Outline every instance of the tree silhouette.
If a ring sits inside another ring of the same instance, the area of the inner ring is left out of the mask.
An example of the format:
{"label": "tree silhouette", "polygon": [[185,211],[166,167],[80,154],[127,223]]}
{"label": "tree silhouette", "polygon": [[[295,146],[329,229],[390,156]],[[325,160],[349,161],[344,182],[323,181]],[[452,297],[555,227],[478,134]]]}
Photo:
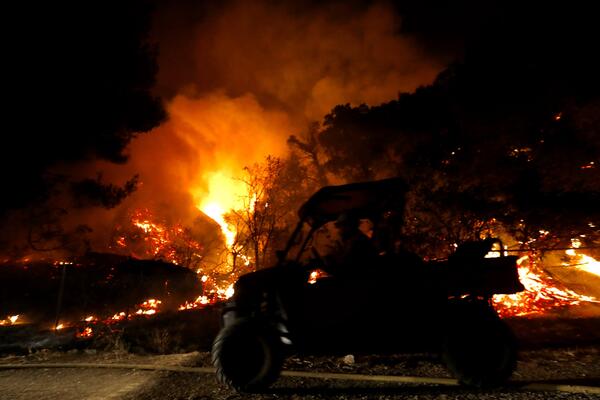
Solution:
{"label": "tree silhouette", "polygon": [[[524,7],[522,13],[506,15],[482,29],[479,36],[468,41],[464,59],[451,65],[439,75],[433,84],[399,95],[397,99],[377,106],[339,104],[325,118],[316,135],[317,149],[310,152],[324,155],[320,161],[329,175],[345,181],[355,181],[402,175],[411,185],[406,216],[405,239],[424,251],[439,255],[451,250],[454,243],[476,238],[498,224],[526,241],[548,231],[563,244],[576,235],[584,235],[589,244],[600,240],[599,224],[600,214],[600,147],[600,64],[591,50],[598,35],[598,27],[578,5],[561,10]],[[501,28],[510,22],[510,31]]]}
{"label": "tree silhouette", "polygon": [[[6,110],[5,126],[10,126],[10,133],[4,136],[0,161],[0,182],[3,194],[0,198],[0,222],[7,232],[0,232],[0,247],[10,246],[20,226],[28,224],[37,248],[54,248],[69,233],[63,231],[55,217],[57,208],[67,212],[69,207],[99,206],[109,208],[115,206],[136,188],[137,179],[133,177],[121,187],[98,178],[74,178],[69,171],[77,171],[79,163],[91,160],[104,160],[115,163],[126,162],[125,148],[132,139],[158,125],[166,117],[161,101],[151,93],[157,68],[155,47],[148,40],[152,8],[149,1],[137,0],[124,2],[110,0],[73,3],[11,4],[5,10],[5,15],[15,22],[4,54],[7,82],[4,93]],[[42,229],[36,222],[52,229]],[[52,232],[57,232],[56,238],[50,238]],[[45,246],[40,240],[50,240]],[[40,219],[41,215],[53,216]]]}
{"label": "tree silhouette", "polygon": [[12,127],[3,145],[4,153],[0,159],[0,177],[5,195],[0,198],[0,217],[8,210],[42,202],[52,194],[56,164],[66,165],[90,159],[102,159],[117,163],[126,161],[125,147],[137,134],[148,131],[158,124],[165,116],[160,100],[151,94],[157,67],[155,60],[156,50],[148,41],[151,11],[150,3],[142,0],[125,2],[113,1],[97,1],[72,3],[16,4],[7,7],[6,16],[17,22],[5,58],[10,79],[4,94],[9,103],[6,124]]}

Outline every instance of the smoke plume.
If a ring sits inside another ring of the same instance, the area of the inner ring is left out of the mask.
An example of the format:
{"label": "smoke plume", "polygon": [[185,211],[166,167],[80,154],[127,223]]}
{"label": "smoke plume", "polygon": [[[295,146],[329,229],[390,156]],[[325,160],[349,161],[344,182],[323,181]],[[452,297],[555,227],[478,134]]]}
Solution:
{"label": "smoke plume", "polygon": [[420,50],[416,42],[400,33],[401,21],[390,5],[384,2],[373,2],[366,6],[351,2],[321,4],[308,2],[301,6],[265,1],[230,1],[218,6],[174,2],[161,5],[156,13],[154,37],[159,47],[159,69],[157,89],[166,101],[169,120],[149,134],[141,136],[131,144],[128,164],[124,166],[95,165],[107,178],[119,181],[138,173],[142,186],[125,202],[125,207],[144,205],[164,210],[181,218],[197,215],[197,207],[207,198],[221,203],[225,208],[233,206],[241,186],[235,180],[241,173],[243,167],[262,160],[267,155],[285,156],[287,137],[306,128],[308,122],[320,120],[336,103],[377,104],[395,98],[399,92],[413,91],[418,86],[430,83],[443,66]]}

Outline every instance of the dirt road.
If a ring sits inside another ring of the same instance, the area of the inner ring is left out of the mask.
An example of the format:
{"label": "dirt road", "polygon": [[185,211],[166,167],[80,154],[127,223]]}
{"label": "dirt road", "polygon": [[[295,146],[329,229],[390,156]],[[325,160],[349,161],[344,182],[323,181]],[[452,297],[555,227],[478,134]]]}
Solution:
{"label": "dirt road", "polygon": [[124,371],[85,369],[28,369],[26,370],[8,370],[0,371],[0,399],[16,399],[81,400],[85,399],[94,400],[113,400],[122,399],[126,395],[137,392],[152,384],[158,374],[145,371]]}
{"label": "dirt road", "polygon": [[[212,374],[192,372],[152,371],[125,369],[60,368],[11,369],[0,371],[0,399],[24,400],[29,399],[92,399],[131,400],[170,399],[200,400],[241,399],[267,400],[274,399],[312,400],[329,399],[506,399],[600,399],[600,394],[577,393],[552,390],[523,390],[518,387],[526,382],[540,382],[550,387],[560,384],[600,386],[600,351],[597,347],[528,350],[522,354],[512,387],[488,391],[476,391],[453,386],[420,384],[353,381],[286,376],[281,378],[273,388],[263,394],[239,395],[217,384]],[[341,358],[321,357],[291,358],[286,365],[286,370],[377,375],[406,375],[445,378],[450,377],[434,357],[427,355],[398,356],[356,356],[352,364]],[[209,353],[191,353],[178,355],[152,356],[72,353],[53,353],[0,359],[0,364],[65,363],[137,364],[159,367],[172,366],[209,366]]]}
{"label": "dirt road", "polygon": [[[28,368],[24,369],[0,369],[0,400],[28,400],[33,399],[54,400],[117,400],[133,396],[157,384],[161,374],[157,372],[129,369],[67,368]],[[119,363],[142,363],[146,365],[183,365],[191,359],[197,358],[197,354],[182,354],[162,356],[146,357],[115,353],[99,354],[92,352],[86,353],[72,352],[68,353],[52,352],[42,352],[31,356],[21,357],[6,357],[0,360],[0,364],[14,364],[19,365],[67,363],[71,364],[88,363],[114,364]]]}

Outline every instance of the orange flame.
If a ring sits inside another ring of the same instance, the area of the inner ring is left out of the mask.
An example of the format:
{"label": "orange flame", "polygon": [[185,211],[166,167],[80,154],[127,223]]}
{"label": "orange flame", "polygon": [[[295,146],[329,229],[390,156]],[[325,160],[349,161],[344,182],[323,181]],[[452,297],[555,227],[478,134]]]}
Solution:
{"label": "orange flame", "polygon": [[90,327],[85,327],[83,330],[79,331],[76,333],[76,337],[81,338],[89,338],[93,336],[93,329]]}
{"label": "orange flame", "polygon": [[565,263],[562,265],[574,265],[578,269],[595,275],[600,276],[600,261],[598,261],[592,257],[583,254],[579,254],[576,249],[581,248],[581,241],[578,239],[572,239],[571,241],[573,249],[566,250],[566,254],[572,258],[573,262],[571,263]]}
{"label": "orange flame", "polygon": [[320,269],[315,269],[310,272],[307,282],[312,285],[316,283],[319,279],[324,278],[329,276],[326,272]]}
{"label": "orange flame", "polygon": [[230,284],[226,289],[219,288],[213,289],[209,291],[208,295],[202,295],[200,296],[192,302],[187,301],[178,308],[180,311],[185,310],[201,308],[206,305],[213,304],[221,300],[225,300],[232,297],[234,295],[234,291],[233,284]]}
{"label": "orange flame", "polygon": [[567,288],[559,288],[559,284],[539,270],[533,258],[529,256],[524,256],[517,261],[519,277],[526,290],[517,294],[505,295],[497,295],[493,296],[493,302],[497,311],[502,317],[530,315],[543,313],[554,308],[561,307],[578,305],[584,302],[588,302],[599,303],[600,301],[590,296],[581,295]]}
{"label": "orange flame", "polygon": [[21,317],[20,315],[10,315],[12,316],[7,316],[7,318],[2,320],[0,320],[0,326],[10,325],[14,325],[18,323],[18,322]]}
{"label": "orange flame", "polygon": [[243,197],[245,188],[244,183],[238,180],[234,180],[231,175],[229,175],[223,171],[210,173],[207,177],[208,183],[208,192],[199,203],[197,207],[209,217],[219,224],[226,241],[227,247],[230,248],[233,246],[237,232],[230,224],[225,221],[224,215],[231,210],[243,207]]}
{"label": "orange flame", "polygon": [[135,312],[135,314],[140,315],[152,315],[157,313],[159,307],[162,302],[162,301],[154,299],[148,299],[141,304],[139,309]]}
{"label": "orange flame", "polygon": [[130,222],[131,226],[117,226],[118,237],[114,240],[114,244],[113,248],[119,252],[130,251],[139,243],[143,243],[143,247],[142,254],[134,254],[134,256],[142,258],[159,258],[177,265],[184,265],[187,260],[177,252],[177,246],[182,246],[192,251],[195,257],[200,258],[199,252],[203,249],[202,244],[192,238],[182,225],[178,224],[169,225],[165,223],[157,221],[151,211],[147,209],[137,209],[131,213]]}

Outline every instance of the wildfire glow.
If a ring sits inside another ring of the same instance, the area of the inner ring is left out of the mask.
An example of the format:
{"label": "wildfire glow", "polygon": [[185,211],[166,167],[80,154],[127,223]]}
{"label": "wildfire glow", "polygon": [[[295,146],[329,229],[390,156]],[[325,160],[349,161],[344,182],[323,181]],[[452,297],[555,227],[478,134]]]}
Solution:
{"label": "wildfire glow", "polygon": [[231,284],[226,288],[221,288],[211,289],[208,293],[208,295],[202,295],[200,296],[192,302],[187,301],[177,309],[182,310],[197,309],[210,304],[214,304],[215,302],[225,300],[232,297],[234,295],[234,291],[233,284]]}
{"label": "wildfire glow", "polygon": [[[138,258],[150,258],[161,259],[177,265],[182,265],[186,260],[186,256],[179,253],[177,248],[185,248],[192,251],[194,259],[199,260],[201,256],[202,245],[191,237],[189,233],[179,224],[169,225],[163,222],[159,222],[150,210],[146,209],[138,209],[131,213],[130,220],[130,226],[119,226],[117,230],[118,234],[114,241],[113,248],[120,252],[131,251],[132,255]],[[140,251],[140,244],[143,244]]]}
{"label": "wildfire glow", "polygon": [[[187,234],[181,225],[170,226],[156,220],[153,214],[147,209],[138,209],[131,214],[130,221],[133,231],[129,232],[126,227],[119,227],[119,235],[114,242],[117,247],[124,251],[138,247],[140,242],[144,244],[144,258],[160,258],[181,265],[174,241],[193,251],[198,260],[202,259],[200,252],[202,245]],[[206,274],[203,267],[194,269],[203,285],[204,293],[193,301],[187,301],[178,308],[182,310],[200,308],[227,299],[233,295],[233,286],[234,276],[224,282],[220,279],[214,279],[210,272]],[[224,235],[228,252],[227,265],[231,266],[233,248],[236,232],[224,221],[224,215],[228,210],[217,203],[209,204],[204,209],[205,213],[219,223]],[[150,299],[132,308],[136,310],[132,315],[124,311],[116,313],[104,322],[113,323],[125,320],[135,316],[147,316],[157,314],[160,310],[161,300]],[[252,263],[250,257],[243,254],[236,254],[242,265],[248,266]],[[224,182],[233,181],[224,174],[216,174],[217,181],[224,178]],[[224,197],[220,194],[213,197],[218,199],[227,197],[238,198],[233,192]],[[90,316],[83,321],[87,322],[95,321],[96,317]],[[224,185],[227,189],[236,187]]]}
{"label": "wildfire glow", "polygon": [[16,325],[20,317],[20,315],[11,315],[13,316],[8,316],[6,319],[0,320],[0,326],[9,325]]}
{"label": "wildfire glow", "polygon": [[128,315],[124,312],[120,312],[115,314],[114,314],[111,319],[114,320],[122,320],[126,318],[127,316]]}
{"label": "wildfire glow", "polygon": [[[228,251],[228,255],[226,264],[231,268],[233,265],[233,253],[241,260],[245,266],[251,265],[251,258],[245,254],[241,254],[236,245],[237,229],[225,220],[225,215],[233,210],[238,210],[247,208],[249,212],[253,212],[256,201],[256,194],[247,202],[247,189],[244,182],[233,178],[224,171],[215,172],[207,175],[208,183],[208,192],[202,195],[201,200],[197,207],[205,214],[218,224],[225,239],[225,243]],[[198,194],[194,195],[198,198]]]}
{"label": "wildfire glow", "polygon": [[233,284],[232,284],[225,290],[224,294],[227,299],[232,297],[234,295],[234,291]]}
{"label": "wildfire glow", "polygon": [[582,166],[581,165],[581,169],[593,169],[595,166],[595,162],[593,161],[589,163]]}
{"label": "wildfire glow", "polygon": [[199,203],[198,208],[217,223],[218,223],[225,238],[228,249],[233,246],[235,240],[236,232],[235,228],[225,221],[224,215],[231,210],[243,207],[243,195],[245,191],[245,186],[243,182],[239,180],[235,180],[232,175],[222,171],[207,174],[208,182],[208,190],[206,195],[202,196],[202,201]]}
{"label": "wildfire glow", "polygon": [[309,277],[307,282],[310,284],[314,284],[320,279],[328,276],[328,274],[324,271],[320,269],[317,269],[310,272]]}
{"label": "wildfire glow", "polygon": [[574,265],[578,269],[595,275],[600,276],[600,261],[598,261],[592,257],[583,254],[579,254],[576,249],[581,248],[581,241],[577,239],[572,239],[572,245],[573,249],[566,250],[566,254],[572,258],[573,262],[571,263],[565,263],[562,265]]}
{"label": "wildfire glow", "polygon": [[152,315],[157,313],[159,307],[162,302],[162,301],[154,299],[148,299],[141,304],[139,309],[136,312],[137,315]]}
{"label": "wildfire glow", "polygon": [[165,233],[166,230],[164,226],[158,224],[151,221],[149,216],[147,210],[137,210],[134,214],[131,221],[133,225],[141,229],[142,231],[148,235],[143,240],[152,242],[152,250],[154,256],[158,255],[169,241]]}
{"label": "wildfire glow", "polygon": [[107,322],[124,320],[132,317],[135,315],[140,316],[144,316],[153,315],[160,311],[159,307],[162,303],[162,300],[152,299],[148,299],[136,307],[137,309],[134,314],[128,314],[124,312],[115,313]]}
{"label": "wildfire glow", "polygon": [[578,305],[584,302],[591,302],[598,303],[599,301],[593,297],[589,296],[581,295],[567,288],[560,288],[558,283],[541,271],[530,256],[524,256],[517,261],[519,277],[521,282],[525,287],[524,291],[516,294],[506,295],[495,295],[493,298],[494,305],[499,314],[504,317],[511,316],[519,316],[543,313],[553,308],[568,306]]}
{"label": "wildfire glow", "polygon": [[93,329],[90,327],[85,327],[84,329],[76,333],[76,337],[81,338],[88,338],[93,336]]}
{"label": "wildfire glow", "polygon": [[600,262],[593,258],[589,256],[581,254],[577,254],[578,259],[577,263],[576,268],[586,272],[600,276]]}
{"label": "wildfire glow", "polygon": [[215,203],[210,203],[200,207],[203,212],[217,223],[218,223],[225,238],[226,244],[228,248],[232,247],[235,241],[236,231],[225,221],[224,216],[226,212],[219,204]]}

